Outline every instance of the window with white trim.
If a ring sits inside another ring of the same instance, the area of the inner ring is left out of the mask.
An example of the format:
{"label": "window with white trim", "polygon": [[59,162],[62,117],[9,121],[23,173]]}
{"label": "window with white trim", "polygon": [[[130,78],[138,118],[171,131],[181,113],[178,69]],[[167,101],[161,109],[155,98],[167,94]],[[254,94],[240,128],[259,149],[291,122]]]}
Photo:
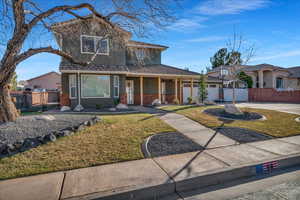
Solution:
{"label": "window with white trim", "polygon": [[103,37],[94,36],[82,35],[81,36],[81,53],[94,54],[108,55],[109,53],[109,40],[107,39],[103,39]]}
{"label": "window with white trim", "polygon": [[145,50],[143,49],[136,49],[135,51],[136,57],[138,61],[143,61],[145,57]]}
{"label": "window with white trim", "polygon": [[114,97],[119,97],[119,76],[114,76],[113,87],[114,85],[113,89],[114,87]]}
{"label": "window with white trim", "polygon": [[81,78],[81,93],[83,98],[109,98],[110,96],[110,76],[108,75],[82,75]]}
{"label": "window with white trim", "polygon": [[77,96],[77,86],[76,81],[77,79],[75,74],[71,74],[73,75],[69,75],[69,94],[70,98],[76,98]]}

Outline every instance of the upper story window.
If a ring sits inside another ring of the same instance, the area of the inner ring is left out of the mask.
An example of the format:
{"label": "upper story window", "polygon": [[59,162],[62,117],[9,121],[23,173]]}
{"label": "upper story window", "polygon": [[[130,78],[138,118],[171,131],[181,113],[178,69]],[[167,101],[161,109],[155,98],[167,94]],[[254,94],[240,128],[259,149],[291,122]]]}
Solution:
{"label": "upper story window", "polygon": [[135,52],[136,56],[138,60],[139,61],[140,61],[144,60],[145,56],[145,50],[143,49],[136,49]]}
{"label": "upper story window", "polygon": [[94,36],[81,35],[81,53],[94,54],[109,55],[109,40],[107,39],[103,39],[102,37]]}
{"label": "upper story window", "polygon": [[221,76],[227,76],[229,74],[228,70],[225,69],[221,69],[220,74],[221,72]]}

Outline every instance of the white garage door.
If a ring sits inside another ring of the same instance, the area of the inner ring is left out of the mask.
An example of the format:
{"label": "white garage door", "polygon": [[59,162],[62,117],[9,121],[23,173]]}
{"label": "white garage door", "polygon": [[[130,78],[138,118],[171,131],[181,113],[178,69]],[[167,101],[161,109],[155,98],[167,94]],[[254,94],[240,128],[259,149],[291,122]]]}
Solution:
{"label": "white garage door", "polygon": [[[191,95],[191,91],[190,87],[183,87],[183,101],[184,103],[188,103],[188,97],[192,96]],[[198,87],[193,87],[193,99],[196,99],[198,96]]]}
{"label": "white garage door", "polygon": [[[236,101],[248,101],[248,89],[241,89],[237,88],[239,89],[235,89],[235,97]],[[224,100],[227,101],[232,101],[233,95],[233,89],[231,88],[224,88]]]}
{"label": "white garage door", "polygon": [[219,88],[208,88],[207,91],[207,100],[212,101],[220,100],[219,99]]}
{"label": "white garage door", "polygon": [[[219,99],[219,88],[207,88],[207,92],[208,92],[207,96],[207,100],[212,101],[220,100]],[[184,103],[188,103],[188,97],[190,97],[191,93],[190,87],[183,87],[183,101]],[[198,92],[199,94],[199,89],[198,87],[194,87],[193,90],[193,99],[195,99],[199,97]]]}

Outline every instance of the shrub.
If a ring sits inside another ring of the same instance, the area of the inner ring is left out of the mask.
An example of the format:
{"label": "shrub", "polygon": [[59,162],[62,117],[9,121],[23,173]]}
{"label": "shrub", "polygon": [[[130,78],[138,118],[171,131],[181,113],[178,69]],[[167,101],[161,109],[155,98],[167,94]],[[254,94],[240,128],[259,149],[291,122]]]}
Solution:
{"label": "shrub", "polygon": [[176,97],[173,101],[174,104],[179,105],[180,103],[178,99]]}

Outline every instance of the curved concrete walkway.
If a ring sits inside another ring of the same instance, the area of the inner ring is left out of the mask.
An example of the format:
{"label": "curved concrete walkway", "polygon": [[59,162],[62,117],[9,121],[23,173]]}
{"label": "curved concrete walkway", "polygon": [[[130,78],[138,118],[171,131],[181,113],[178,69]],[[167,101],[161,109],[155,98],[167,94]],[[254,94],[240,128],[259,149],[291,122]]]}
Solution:
{"label": "curved concrete walkway", "polygon": [[213,130],[203,126],[200,124],[182,115],[174,113],[166,113],[159,118],[163,120],[163,121],[189,138],[200,145],[206,148],[213,148],[234,145],[239,143],[227,137]]}

